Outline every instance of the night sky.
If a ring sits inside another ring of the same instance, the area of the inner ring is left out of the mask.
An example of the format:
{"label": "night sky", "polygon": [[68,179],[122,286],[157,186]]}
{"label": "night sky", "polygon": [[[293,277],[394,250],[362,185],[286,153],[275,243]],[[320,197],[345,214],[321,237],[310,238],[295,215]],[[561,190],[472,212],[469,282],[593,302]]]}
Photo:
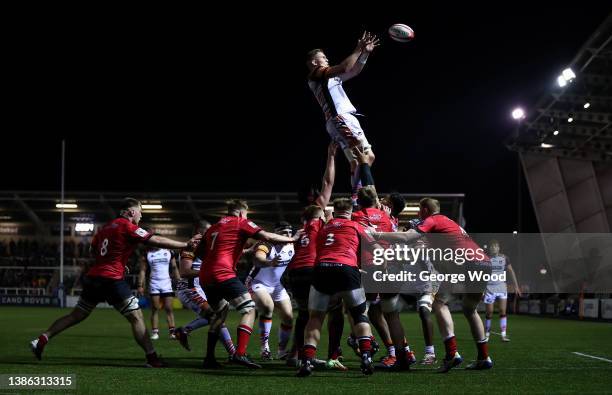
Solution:
{"label": "night sky", "polygon": [[[511,108],[520,103],[528,110],[544,92],[554,89],[555,78],[612,9],[603,2],[580,3],[580,8],[554,5],[535,10],[534,2],[522,5],[508,2],[505,6],[414,10],[370,5],[350,15],[345,6],[313,13],[308,2],[282,10],[236,8],[241,14],[158,10],[157,16],[133,15],[92,21],[87,18],[48,21],[43,15],[28,17],[10,39],[3,63],[11,71],[5,74],[8,121],[2,129],[2,189],[59,190],[60,139],[67,138],[67,190],[155,191],[296,191],[308,182],[319,182],[323,171],[328,140],[322,113],[306,83],[305,53],[312,48],[323,48],[333,64],[348,56],[364,28],[384,36],[361,75],[345,84],[345,89],[359,112],[367,116],[360,121],[377,156],[373,171],[379,191],[396,190],[407,193],[466,193],[467,229],[473,232],[510,232],[516,228],[516,155],[506,149],[502,142],[512,131]],[[417,39],[407,44],[392,42],[384,32],[393,23],[406,23],[415,29]],[[345,159],[339,151],[336,191],[348,191],[350,186]],[[524,231],[537,231],[529,197],[525,192]]]}

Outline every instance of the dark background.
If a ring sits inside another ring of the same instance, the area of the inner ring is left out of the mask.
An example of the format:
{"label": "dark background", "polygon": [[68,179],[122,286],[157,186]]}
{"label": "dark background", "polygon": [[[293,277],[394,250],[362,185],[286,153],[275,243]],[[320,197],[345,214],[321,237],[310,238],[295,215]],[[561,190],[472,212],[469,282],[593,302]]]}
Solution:
{"label": "dark background", "polygon": [[[555,79],[611,10],[608,4],[593,2],[572,6],[506,3],[488,7],[449,8],[441,5],[420,11],[376,4],[314,8],[311,2],[289,8],[244,8],[236,4],[233,10],[156,10],[152,13],[118,12],[106,16],[89,10],[76,17],[48,15],[41,11],[13,16],[19,21],[9,35],[4,57],[6,117],[1,145],[2,189],[59,190],[60,140],[67,138],[67,190],[124,191],[296,191],[308,183],[320,183],[328,140],[323,115],[306,84],[305,52],[313,48],[323,48],[333,64],[348,56],[364,28],[380,34],[383,40],[360,76],[344,86],[357,110],[367,116],[361,122],[377,156],[373,171],[379,191],[397,190],[407,193],[466,193],[467,229],[473,232],[509,232],[516,229],[517,183],[517,157],[502,144],[515,126],[509,112],[519,103],[529,111],[541,95],[555,88]],[[384,32],[393,23],[406,23],[416,31],[416,40],[405,45],[391,41]],[[524,231],[538,231],[527,190],[524,184]],[[348,168],[340,151],[336,192],[349,191]]]}

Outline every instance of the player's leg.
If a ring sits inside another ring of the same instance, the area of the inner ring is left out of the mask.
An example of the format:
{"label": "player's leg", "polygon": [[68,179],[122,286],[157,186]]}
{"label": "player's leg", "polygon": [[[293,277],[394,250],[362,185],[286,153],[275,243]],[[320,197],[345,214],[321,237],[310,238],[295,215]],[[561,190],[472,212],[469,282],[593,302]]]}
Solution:
{"label": "player's leg", "polygon": [[388,355],[392,353],[395,358],[395,349],[389,326],[387,321],[383,313],[382,307],[380,301],[376,303],[372,302],[368,305],[367,315],[371,324],[376,330],[378,334],[380,339],[385,345],[387,347]]}
{"label": "player's leg", "polygon": [[41,361],[43,350],[50,339],[65,330],[79,323],[88,317],[91,312],[95,307],[96,303],[91,303],[86,301],[81,298],[75,308],[68,314],[61,317],[52,323],[50,327],[35,339],[30,342],[31,348],[37,359]]}
{"label": "player's leg", "polygon": [[320,292],[312,285],[309,294],[309,299],[308,303],[309,311],[309,319],[304,332],[304,345],[301,352],[302,362],[297,374],[298,377],[305,377],[311,375],[313,368],[313,360],[315,359],[317,346],[320,340],[320,332],[330,301],[330,295]]}
{"label": "player's leg", "polygon": [[[401,323],[399,314],[401,310],[401,303],[399,299],[399,294],[385,294],[387,295],[382,295],[381,304],[382,311],[387,322],[393,343],[397,351],[397,361],[399,361],[399,367],[403,369],[408,369],[410,365],[416,363],[416,359],[407,342],[404,328]],[[395,363],[392,358],[386,362],[388,363],[382,363],[387,367],[396,368]]]}
{"label": "player's leg", "polygon": [[289,355],[287,348],[293,329],[293,310],[291,301],[284,287],[278,286],[275,290],[273,297],[275,308],[277,309],[281,322],[279,328],[278,358],[282,360],[286,359]]}
{"label": "player's leg", "polygon": [[162,295],[163,299],[162,300],[164,311],[165,309],[167,323],[170,337],[174,338],[175,324],[173,309],[173,304],[174,294],[169,292]]}
{"label": "player's leg", "polygon": [[298,312],[294,326],[293,347],[297,353],[286,361],[289,366],[296,367],[301,358],[301,353],[304,343],[304,334],[305,328],[308,322],[308,299],[310,288],[312,281],[312,269],[307,268],[303,269],[298,269],[290,271],[288,276],[292,295],[297,306]]}
{"label": "player's leg", "polygon": [[154,293],[156,294],[150,293],[151,301],[151,325],[152,329],[151,334],[151,339],[155,340],[159,339],[159,312],[163,307],[161,302],[159,293]]}
{"label": "player's leg", "polygon": [[432,312],[433,299],[433,295],[429,293],[426,293],[421,295],[417,302],[418,311],[422,329],[425,346],[423,359],[419,363],[423,365],[430,365],[434,364],[436,360],[435,351],[433,343],[433,321],[431,316]]}
{"label": "player's leg", "polygon": [[486,289],[486,291],[483,300],[484,305],[485,303],[485,337],[488,338],[490,337],[491,324],[494,313],[495,294]]}
{"label": "player's leg", "polygon": [[477,311],[477,306],[483,295],[482,293],[468,293],[463,295],[463,312],[468,322],[472,336],[476,344],[478,354],[476,362],[466,367],[469,369],[475,369],[479,370],[491,368],[493,365],[488,353],[488,340],[485,336],[484,326],[480,316]]}
{"label": "player's leg", "polygon": [[499,301],[499,306],[500,328],[502,341],[506,342],[511,341],[507,335],[507,295],[503,294],[500,294],[497,300]]}
{"label": "player's leg", "polygon": [[440,333],[444,342],[445,350],[445,357],[438,371],[444,373],[463,362],[463,360],[457,350],[457,345],[454,330],[454,323],[449,309],[447,304],[450,299],[450,294],[444,292],[440,292],[436,294],[433,304],[433,310],[437,320]]}
{"label": "player's leg", "polygon": [[[327,315],[328,343],[328,361],[338,361],[342,355],[340,346],[341,344],[344,327],[344,315],[342,299],[334,296],[331,300]],[[333,362],[329,363],[342,370],[346,370],[343,365]]]}
{"label": "player's leg", "polygon": [[83,282],[83,291],[75,308],[68,314],[61,317],[52,323],[49,328],[35,339],[30,342],[30,348],[38,360],[41,360],[44,349],[50,339],[65,330],[79,323],[88,317],[99,302],[105,300],[104,289],[99,279],[93,279],[85,276]]}
{"label": "player's leg", "polygon": [[362,373],[369,375],[373,373],[373,365],[371,357],[372,347],[372,333],[367,314],[367,306],[365,292],[361,287],[356,289],[341,292],[340,294],[348,310],[353,322],[353,331],[358,341],[359,349],[361,356],[361,367]]}
{"label": "player's leg", "polygon": [[251,294],[255,303],[259,316],[259,324],[260,346],[261,346],[260,355],[262,360],[271,360],[272,356],[269,344],[269,339],[271,331],[274,306],[274,302],[271,296],[268,292],[268,289],[261,284],[256,284],[251,285],[252,292]]}
{"label": "player's leg", "polygon": [[153,345],[146,326],[144,316],[138,303],[138,299],[131,294],[131,290],[128,284],[122,280],[109,281],[105,286],[106,299],[109,304],[113,305],[115,309],[127,319],[131,325],[133,336],[138,345],[144,350],[146,357],[148,367],[161,367],[165,366],[159,359]]}

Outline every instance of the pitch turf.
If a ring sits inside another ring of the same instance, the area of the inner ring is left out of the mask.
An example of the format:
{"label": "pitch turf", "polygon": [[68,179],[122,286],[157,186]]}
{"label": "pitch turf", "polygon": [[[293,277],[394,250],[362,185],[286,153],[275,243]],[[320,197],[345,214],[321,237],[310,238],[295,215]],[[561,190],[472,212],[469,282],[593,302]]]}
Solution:
{"label": "pitch turf", "polygon": [[[27,346],[29,341],[68,309],[1,307],[0,312],[0,373],[29,374],[73,373],[77,375],[77,393],[123,394],[128,393],[150,394],[199,393],[293,393],[300,394],[323,393],[473,393],[477,392],[502,393],[593,393],[612,392],[612,363],[573,354],[577,352],[612,360],[612,324],[583,322],[521,316],[509,316],[509,332],[513,342],[502,343],[498,335],[492,335],[490,350],[495,366],[492,370],[477,372],[456,369],[445,375],[435,373],[434,369],[418,367],[411,372],[395,373],[376,372],[373,376],[365,377],[359,371],[357,359],[347,347],[343,346],[349,372],[321,371],[308,379],[294,378],[295,371],[279,361],[265,362],[262,370],[252,371],[231,364],[219,371],[206,371],[199,368],[207,329],[203,328],[191,335],[192,352],[186,351],[165,336],[155,342],[158,351],[170,366],[166,369],[145,369],[143,354],[132,338],[129,324],[113,310],[97,310],[84,322],[53,339],[47,347],[42,362],[36,361]],[[463,317],[455,316],[459,350],[467,362],[475,357],[475,350]],[[403,313],[402,318],[418,358],[422,354],[422,338],[418,317],[413,313]],[[177,324],[183,324],[192,319],[193,313],[182,310],[176,312]],[[256,329],[249,348],[251,355],[258,356],[258,338]],[[230,314],[229,326],[234,337],[236,314]],[[444,351],[438,338],[435,347],[440,357]],[[219,361],[226,355],[220,345],[217,351]],[[276,342],[277,320],[273,328],[272,345]],[[16,393],[1,388],[0,393]],[[319,349],[326,350],[326,339]],[[151,312],[144,311],[147,318]]]}

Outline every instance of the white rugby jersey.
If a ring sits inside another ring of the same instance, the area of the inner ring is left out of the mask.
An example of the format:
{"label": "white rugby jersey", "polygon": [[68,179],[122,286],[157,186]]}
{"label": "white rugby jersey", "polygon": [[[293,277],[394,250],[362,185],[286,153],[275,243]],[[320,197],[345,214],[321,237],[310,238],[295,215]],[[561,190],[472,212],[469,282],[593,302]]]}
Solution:
{"label": "white rugby jersey", "polygon": [[270,287],[275,287],[279,285],[281,277],[294,255],[294,247],[293,243],[288,244],[275,245],[270,248],[263,244],[257,248],[265,248],[267,251],[267,260],[271,261],[277,257],[275,256],[280,256],[277,266],[263,266],[254,268],[251,276],[254,282],[258,282]]}
{"label": "white rugby jersey", "polygon": [[146,257],[150,268],[150,277],[151,281],[170,280],[169,269],[169,265],[172,257],[172,253],[166,249],[149,250]]}
{"label": "white rugby jersey", "polygon": [[338,76],[329,78],[325,75],[329,67],[318,67],[312,71],[308,78],[308,84],[320,105],[324,113],[327,120],[340,114],[349,113],[356,113],[356,109],[352,104],[343,88],[342,81],[342,76]]}
{"label": "white rugby jersey", "polygon": [[[505,272],[507,265],[509,261],[505,255],[499,254],[500,255],[490,257],[491,266],[492,270],[491,274],[497,277]],[[504,285],[506,282],[495,280],[490,280],[487,285],[491,287],[491,286],[495,286]]]}

